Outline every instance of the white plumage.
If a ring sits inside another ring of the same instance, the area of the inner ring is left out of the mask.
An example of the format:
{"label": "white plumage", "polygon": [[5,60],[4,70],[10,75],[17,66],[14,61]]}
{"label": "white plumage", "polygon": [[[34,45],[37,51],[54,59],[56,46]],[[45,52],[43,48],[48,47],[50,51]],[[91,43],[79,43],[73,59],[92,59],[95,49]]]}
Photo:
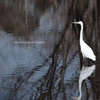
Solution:
{"label": "white plumage", "polygon": [[73,22],[73,23],[82,25],[81,26],[80,35],[80,46],[83,57],[84,59],[84,57],[87,58],[88,58],[94,61],[96,60],[96,56],[94,54],[92,49],[84,42],[83,37],[83,22],[81,21],[77,22]]}
{"label": "white plumage", "polygon": [[77,100],[81,100],[82,94],[81,88],[83,80],[84,80],[92,74],[95,69],[95,65],[89,66],[87,66],[87,67],[83,65],[82,69],[80,73],[79,82],[79,96],[77,97],[72,97],[72,98]]}

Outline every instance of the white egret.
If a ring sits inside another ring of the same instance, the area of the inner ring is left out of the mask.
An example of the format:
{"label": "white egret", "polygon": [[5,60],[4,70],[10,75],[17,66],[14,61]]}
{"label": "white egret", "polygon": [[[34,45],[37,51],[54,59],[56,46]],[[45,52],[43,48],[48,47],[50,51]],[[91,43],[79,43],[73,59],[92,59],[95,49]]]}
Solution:
{"label": "white egret", "polygon": [[71,23],[80,24],[81,25],[80,36],[80,46],[83,57],[84,58],[88,58],[94,61],[96,60],[96,56],[94,54],[92,49],[84,42],[83,37],[83,22],[81,21],[77,22],[73,22]]}
{"label": "white egret", "polygon": [[81,100],[82,95],[81,88],[83,80],[84,80],[92,74],[95,69],[95,65],[89,66],[87,66],[87,67],[83,65],[82,70],[80,71],[79,84],[79,93],[80,93],[78,97],[71,97],[74,99]]}

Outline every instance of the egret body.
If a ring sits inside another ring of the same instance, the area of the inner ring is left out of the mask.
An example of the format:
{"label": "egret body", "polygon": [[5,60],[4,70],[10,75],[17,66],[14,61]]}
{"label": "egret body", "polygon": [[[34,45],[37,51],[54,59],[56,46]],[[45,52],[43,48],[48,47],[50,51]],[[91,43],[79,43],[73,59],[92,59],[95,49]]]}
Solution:
{"label": "egret body", "polygon": [[83,37],[83,22],[81,21],[77,22],[73,22],[71,23],[80,24],[81,25],[80,36],[80,44],[81,52],[83,56],[83,58],[88,58],[94,61],[96,60],[96,56],[94,54],[92,49],[84,42]]}

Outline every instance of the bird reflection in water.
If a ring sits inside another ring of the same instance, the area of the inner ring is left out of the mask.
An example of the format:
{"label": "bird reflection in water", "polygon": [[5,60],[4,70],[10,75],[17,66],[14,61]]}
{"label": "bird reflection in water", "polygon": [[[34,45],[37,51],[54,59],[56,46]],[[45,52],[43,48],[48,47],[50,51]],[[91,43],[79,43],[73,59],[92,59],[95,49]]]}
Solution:
{"label": "bird reflection in water", "polygon": [[72,98],[77,100],[81,100],[82,94],[81,88],[82,84],[83,79],[84,80],[92,74],[95,69],[95,65],[89,66],[87,67],[83,65],[82,70],[80,71],[79,84],[79,96],[77,97],[72,97]]}

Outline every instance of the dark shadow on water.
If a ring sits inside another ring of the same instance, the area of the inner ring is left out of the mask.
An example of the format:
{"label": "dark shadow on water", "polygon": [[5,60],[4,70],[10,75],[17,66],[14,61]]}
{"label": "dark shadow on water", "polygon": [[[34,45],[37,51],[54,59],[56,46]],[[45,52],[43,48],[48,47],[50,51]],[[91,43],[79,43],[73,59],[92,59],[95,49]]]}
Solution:
{"label": "dark shadow on water", "polygon": [[[99,13],[100,9],[99,5],[98,0],[84,0],[80,2],[80,0],[39,0],[0,0],[0,100],[74,100],[70,97],[75,97],[79,95],[78,85],[78,81],[80,77],[83,64],[89,66],[96,65],[95,70],[91,76],[86,79],[86,80],[82,82],[82,100],[100,100],[100,66],[99,68],[100,62],[100,37],[99,33],[100,23],[100,15]],[[72,25],[72,21],[78,21],[82,20],[84,24],[84,41],[92,48],[97,59],[96,62],[94,62],[88,59],[83,60],[82,55],[80,51],[79,36],[80,38],[80,26]],[[86,68],[89,69],[89,67]]]}

